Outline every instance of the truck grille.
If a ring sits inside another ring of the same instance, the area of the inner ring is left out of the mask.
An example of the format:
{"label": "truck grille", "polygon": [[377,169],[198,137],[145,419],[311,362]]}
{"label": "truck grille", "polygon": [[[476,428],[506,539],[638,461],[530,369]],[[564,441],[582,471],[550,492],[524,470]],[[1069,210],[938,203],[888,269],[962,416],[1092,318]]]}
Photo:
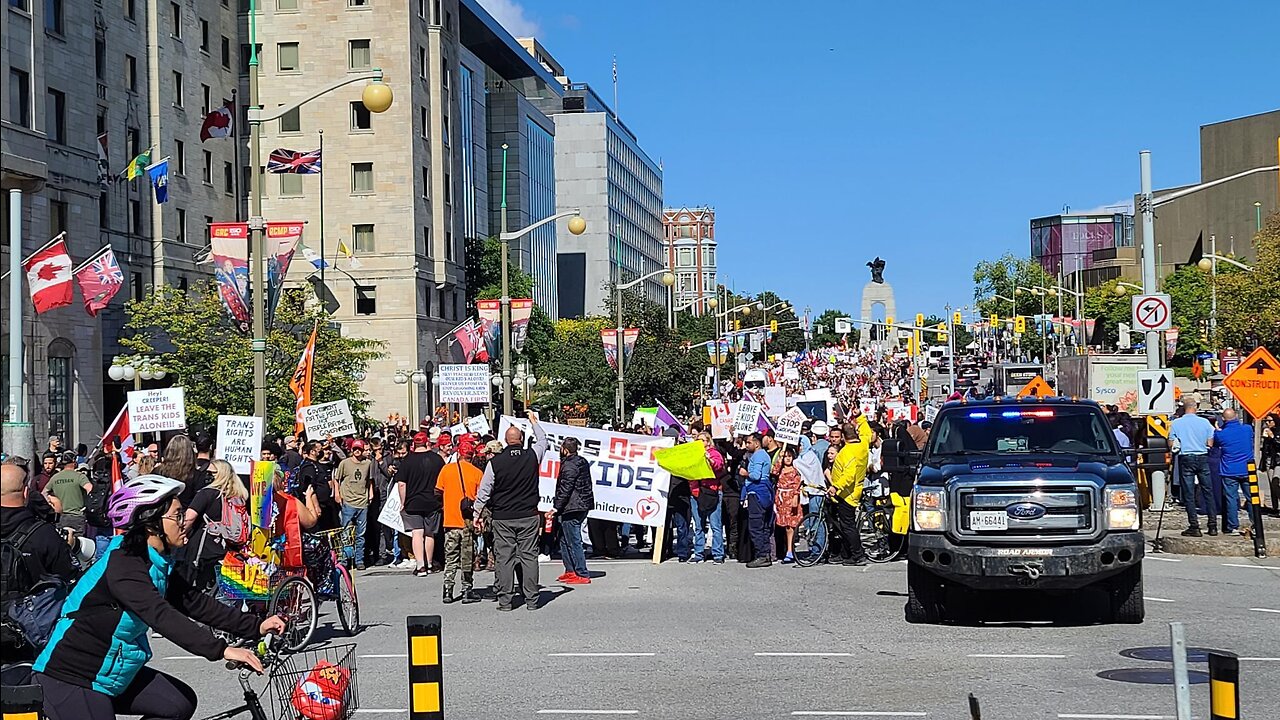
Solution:
{"label": "truck grille", "polygon": [[[1095,489],[1087,487],[1070,486],[1066,487],[961,487],[956,489],[957,527],[959,535],[973,537],[1063,537],[1092,535],[1096,531],[1095,511]],[[1038,517],[1018,517],[1009,513],[1006,530],[974,530],[971,526],[971,513],[975,511],[996,511],[1008,513],[1010,506],[1025,505],[1038,512],[1033,506],[1043,507],[1044,513]]]}

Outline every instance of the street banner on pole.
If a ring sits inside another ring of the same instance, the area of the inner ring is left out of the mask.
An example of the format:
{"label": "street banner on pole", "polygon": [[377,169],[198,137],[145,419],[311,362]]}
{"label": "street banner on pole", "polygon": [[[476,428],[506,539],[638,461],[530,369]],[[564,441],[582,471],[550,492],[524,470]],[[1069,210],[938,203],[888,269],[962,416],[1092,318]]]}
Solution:
{"label": "street banner on pole", "polygon": [[534,304],[533,299],[511,299],[511,331],[512,335],[511,340],[513,352],[518,353],[522,351],[527,337],[529,324]]}
{"label": "street banner on pole", "polygon": [[328,437],[337,437],[355,434],[356,430],[353,417],[347,399],[309,406],[302,410],[303,421],[309,439],[318,440]]}
{"label": "street banner on pole", "polygon": [[[548,437],[548,449],[540,465],[539,510],[551,510],[560,466],[559,446],[565,437],[574,437],[580,441],[579,454],[588,461],[592,478],[595,507],[587,514],[590,518],[655,527],[665,525],[671,473],[659,466],[655,454],[657,450],[674,446],[674,438],[639,435],[542,422],[542,426]],[[528,439],[533,435],[528,420],[503,416],[500,421],[499,437],[513,424],[523,429]]]}
{"label": "street banner on pole", "polygon": [[501,358],[501,300],[476,300],[479,321],[481,338],[489,359]]}
{"label": "street banner on pole", "polygon": [[439,401],[443,403],[489,403],[491,389],[489,367],[485,364],[445,364],[438,367],[439,385]]}
{"label": "street banner on pole", "polygon": [[133,433],[155,432],[170,430],[186,429],[184,387],[173,387],[160,389],[131,391],[127,395],[128,410],[130,421],[130,426]]}
{"label": "street banner on pole", "polygon": [[248,332],[251,324],[249,305],[249,281],[248,258],[249,231],[247,223],[213,223],[209,226],[211,254],[214,264],[214,274],[220,297],[233,323],[243,332]]}
{"label": "street banner on pole", "polygon": [[267,273],[267,286],[268,290],[266,310],[268,319],[273,317],[278,304],[291,261],[304,230],[305,222],[293,221],[295,222],[270,222],[266,223]]}
{"label": "street banner on pole", "polygon": [[253,461],[260,458],[263,433],[263,419],[255,416],[241,416],[219,415],[217,419],[217,431],[215,453],[215,458],[227,461],[239,475],[250,473]]}

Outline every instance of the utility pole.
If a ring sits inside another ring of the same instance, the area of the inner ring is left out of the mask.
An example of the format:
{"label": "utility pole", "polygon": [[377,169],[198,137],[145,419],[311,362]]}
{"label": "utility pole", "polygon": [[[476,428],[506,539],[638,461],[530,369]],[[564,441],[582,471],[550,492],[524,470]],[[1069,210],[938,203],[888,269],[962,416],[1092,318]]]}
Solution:
{"label": "utility pole", "polygon": [[[1140,203],[1143,238],[1142,259],[1143,293],[1149,295],[1158,292],[1155,263],[1154,208],[1151,172],[1151,158],[1149,150],[1141,150],[1140,155]],[[1146,331],[1145,336],[1145,349],[1147,360],[1147,369],[1161,369],[1162,350],[1159,331]]]}

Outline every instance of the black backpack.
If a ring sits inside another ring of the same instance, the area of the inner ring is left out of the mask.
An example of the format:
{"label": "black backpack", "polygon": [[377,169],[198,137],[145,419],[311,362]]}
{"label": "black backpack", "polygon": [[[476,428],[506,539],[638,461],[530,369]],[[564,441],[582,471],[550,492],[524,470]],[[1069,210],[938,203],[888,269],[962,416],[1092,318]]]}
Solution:
{"label": "black backpack", "polygon": [[0,581],[3,592],[0,596],[0,641],[7,649],[25,645],[41,649],[48,641],[67,595],[67,587],[59,578],[39,577],[23,549],[32,534],[48,523],[35,517],[23,522],[11,533],[0,540]]}
{"label": "black backpack", "polygon": [[85,498],[84,516],[87,522],[94,527],[106,530],[112,528],[112,523],[107,514],[108,501],[114,489],[111,473],[112,461],[109,456],[104,456],[94,463],[93,468],[89,474],[92,488]]}

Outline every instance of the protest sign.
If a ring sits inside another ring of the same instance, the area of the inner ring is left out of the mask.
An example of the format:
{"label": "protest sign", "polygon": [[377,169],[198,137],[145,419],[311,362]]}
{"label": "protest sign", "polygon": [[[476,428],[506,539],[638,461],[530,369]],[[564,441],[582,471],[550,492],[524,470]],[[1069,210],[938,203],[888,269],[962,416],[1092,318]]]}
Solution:
{"label": "protest sign", "polygon": [[930,405],[925,407],[924,414],[924,421],[932,423],[936,418],[938,414],[938,408],[934,406]]}
{"label": "protest sign", "polygon": [[255,416],[241,416],[219,415],[217,419],[217,429],[215,458],[224,460],[230,463],[237,474],[249,474],[252,462],[260,458],[263,434],[263,419]]}
{"label": "protest sign", "polygon": [[450,427],[449,430],[450,435],[455,439],[460,436],[466,434],[468,431],[466,425],[460,423]]}
{"label": "protest sign", "polygon": [[443,364],[438,367],[439,387],[439,402],[444,403],[486,403],[490,401],[490,372],[487,364],[468,365],[464,364]]}
{"label": "protest sign", "polygon": [[309,406],[302,410],[303,421],[308,437],[313,440],[320,440],[330,436],[337,437],[355,434],[356,430],[347,399],[337,401]]}
{"label": "protest sign", "polygon": [[[674,438],[630,434],[542,422],[542,428],[547,433],[549,447],[540,464],[539,510],[545,511],[551,509],[560,467],[559,447],[565,437],[574,437],[580,441],[579,455],[588,461],[592,478],[595,505],[587,517],[658,528],[665,523],[671,474],[659,466],[655,456],[657,450],[674,446]],[[526,438],[533,438],[528,420],[502,416],[498,430],[501,437],[512,423],[526,431]]]}
{"label": "protest sign", "polygon": [[732,437],[733,427],[733,411],[729,403],[717,401],[711,403],[708,408],[710,418],[709,425],[713,439],[728,439]]}
{"label": "protest sign", "polygon": [[383,525],[391,528],[402,534],[406,534],[402,514],[403,508],[399,492],[392,492],[387,494],[377,519]]}
{"label": "protest sign", "polygon": [[778,420],[774,436],[779,443],[791,445],[799,445],[802,425],[808,419],[803,411],[794,407],[789,410]]}
{"label": "protest sign", "polygon": [[859,398],[859,406],[862,413],[870,418],[874,418],[876,416],[878,405],[876,400],[872,398]]}
{"label": "protest sign", "polygon": [[468,419],[466,422],[467,429],[472,433],[479,435],[486,435],[490,433],[491,427],[487,418],[483,415],[478,415]]}
{"label": "protest sign", "polygon": [[786,391],[784,387],[780,386],[770,386],[763,389],[763,411],[769,418],[778,418],[786,411]]}
{"label": "protest sign", "polygon": [[737,403],[734,415],[734,432],[739,435],[747,435],[757,431],[757,419],[762,409],[761,405],[757,403],[748,401],[742,401]]}
{"label": "protest sign", "polygon": [[161,389],[130,391],[127,396],[130,432],[138,433],[185,429],[185,404],[184,387],[172,387]]}

